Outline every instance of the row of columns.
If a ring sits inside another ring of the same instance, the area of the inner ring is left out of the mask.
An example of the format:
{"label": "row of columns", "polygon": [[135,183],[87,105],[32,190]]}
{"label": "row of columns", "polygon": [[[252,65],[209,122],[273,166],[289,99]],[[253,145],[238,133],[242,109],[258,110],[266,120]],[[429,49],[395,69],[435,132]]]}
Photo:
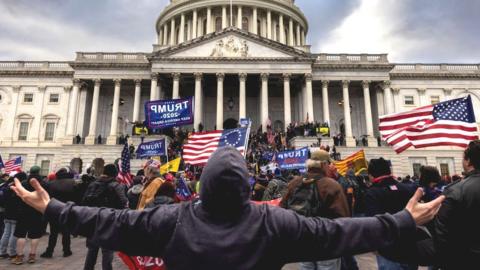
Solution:
{"label": "row of columns", "polygon": [[[187,29],[185,29],[186,17],[185,13],[180,14],[180,24],[177,38],[177,28],[176,21],[178,17],[174,17],[164,24],[160,29],[158,36],[158,45],[168,45],[173,46],[185,42],[185,31],[187,31],[187,39],[194,39],[201,36],[199,29],[199,15],[197,9],[193,9],[187,24]],[[274,32],[276,35],[276,27],[278,24],[279,30],[279,37],[275,37],[279,42],[290,46],[301,46],[305,44],[305,32],[299,23],[294,21],[292,17],[288,18],[288,36],[285,35],[285,19],[283,14],[278,13],[278,20],[274,21],[272,18],[272,11],[267,10],[266,15],[266,20],[263,21],[265,29],[265,37],[269,39],[274,39]],[[242,29],[243,10],[242,6],[237,6],[237,18],[236,25],[233,24],[233,17],[228,24],[228,14],[226,6],[222,6],[222,29],[226,28],[230,25]],[[215,23],[212,14],[212,7],[206,7],[206,25],[203,26],[207,34],[215,31]],[[258,8],[252,6],[251,29],[246,29],[255,34],[260,35],[258,31]]]}
{"label": "row of columns", "polygon": [[[97,133],[97,125],[101,80],[95,78],[89,131],[85,144],[94,144]],[[352,129],[349,89],[350,81],[344,79],[342,83],[343,93],[343,105],[347,146],[355,146]],[[109,135],[107,139],[107,144],[116,144],[121,87],[121,79],[115,79],[111,126]],[[269,73],[263,73],[259,75],[261,79],[260,100],[260,112],[262,128],[266,132],[266,124],[269,118],[269,105],[268,101],[269,91],[268,87]],[[202,73],[195,73],[195,95],[194,128],[198,130],[199,124],[203,122],[203,102]],[[372,116],[370,92],[370,81],[362,81],[363,90],[367,133],[370,145],[374,145],[373,120]],[[217,129],[223,129],[224,81],[225,73],[217,73],[217,107],[216,123]],[[285,127],[291,122],[291,93],[290,88],[291,74],[287,73],[283,75],[284,89],[284,115]],[[310,122],[314,121],[312,75],[305,74],[305,84],[306,116]],[[239,119],[246,117],[246,82],[248,74],[240,72],[239,77]],[[141,80],[135,80],[135,88],[133,114],[133,122],[139,121],[141,103]],[[329,81],[322,81],[323,117],[324,122],[330,123],[330,115],[328,99],[328,89]],[[76,110],[72,110],[68,117],[67,136],[71,138],[75,135]],[[158,75],[152,75],[150,100],[158,99],[160,94],[159,90]],[[78,93],[80,89],[80,80],[74,80],[70,108],[76,108],[78,103]],[[180,98],[180,93],[179,89],[181,73],[172,73],[173,83],[173,99]],[[392,105],[387,102],[391,100],[391,91],[389,81],[384,83],[385,102],[387,110],[392,110]],[[390,98],[387,97],[390,92]]]}

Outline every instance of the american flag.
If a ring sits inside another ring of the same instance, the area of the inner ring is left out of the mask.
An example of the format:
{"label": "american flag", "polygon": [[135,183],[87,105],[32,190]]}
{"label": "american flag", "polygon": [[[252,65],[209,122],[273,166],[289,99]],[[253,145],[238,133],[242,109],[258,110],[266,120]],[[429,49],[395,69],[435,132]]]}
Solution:
{"label": "american flag", "polygon": [[248,128],[236,128],[238,129],[233,129],[221,131],[215,131],[203,133],[194,133],[189,137],[188,142],[183,148],[183,158],[186,164],[199,165],[205,165],[212,153],[221,147],[230,146],[234,147],[244,155],[248,144]]}
{"label": "american flag", "polygon": [[121,154],[120,167],[119,173],[117,177],[117,180],[121,183],[125,184],[128,188],[132,185],[133,181],[132,175],[130,173],[130,153],[129,149],[128,140],[125,140],[124,146]]}
{"label": "american flag", "polygon": [[388,115],[381,117],[379,126],[380,132],[384,140],[398,153],[402,152],[413,146],[415,148],[421,148],[437,146],[456,146],[464,148],[468,146],[469,142],[478,138],[477,125],[470,96],[462,98],[456,99],[418,108],[411,111],[396,114]]}
{"label": "american flag", "polygon": [[19,157],[8,160],[4,165],[5,173],[8,174],[15,171],[20,172],[22,169],[22,157]]}
{"label": "american flag", "polygon": [[192,196],[192,194],[189,189],[185,180],[181,177],[180,179],[179,177],[176,187],[176,193],[178,198],[182,201],[187,201],[191,200]]}

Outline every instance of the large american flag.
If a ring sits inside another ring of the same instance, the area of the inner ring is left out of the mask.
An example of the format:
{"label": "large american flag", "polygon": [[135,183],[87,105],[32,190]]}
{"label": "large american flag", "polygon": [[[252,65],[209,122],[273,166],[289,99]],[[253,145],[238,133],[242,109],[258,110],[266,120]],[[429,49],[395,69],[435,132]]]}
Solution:
{"label": "large american flag", "polygon": [[183,146],[183,159],[186,164],[199,165],[205,165],[212,153],[221,147],[230,146],[234,147],[244,155],[248,144],[249,128],[236,128],[238,129],[233,129],[221,131],[214,131],[202,133],[193,133],[188,139],[188,143]]}
{"label": "large american flag", "polygon": [[22,170],[22,157],[16,157],[5,162],[4,165],[4,169],[6,174],[9,174],[14,171],[19,172]]}
{"label": "large american flag", "polygon": [[464,148],[468,146],[469,142],[478,138],[477,125],[473,109],[471,97],[466,97],[447,101],[432,105],[421,107],[411,111],[396,114],[388,115],[381,117],[379,126],[380,132],[384,140],[398,153],[402,152],[413,146],[415,148],[421,148],[437,146],[456,146]]}
{"label": "large american flag", "polygon": [[117,179],[119,182],[124,184],[128,187],[132,186],[133,181],[132,174],[131,176],[130,169],[130,153],[129,149],[128,140],[125,140],[124,146],[122,151],[121,156],[119,172]]}

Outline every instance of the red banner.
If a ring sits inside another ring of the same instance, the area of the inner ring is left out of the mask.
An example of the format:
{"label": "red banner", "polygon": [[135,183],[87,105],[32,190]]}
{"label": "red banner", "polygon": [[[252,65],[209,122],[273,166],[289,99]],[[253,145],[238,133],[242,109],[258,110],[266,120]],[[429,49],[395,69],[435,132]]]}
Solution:
{"label": "red banner", "polygon": [[166,270],[166,266],[161,258],[157,258],[142,256],[129,256],[123,253],[119,252],[118,255],[127,266],[130,270]]}
{"label": "red banner", "polygon": [[280,206],[280,205],[282,198],[279,198],[274,200],[268,201],[251,201],[254,203],[258,205],[266,204],[269,205],[276,206]]}

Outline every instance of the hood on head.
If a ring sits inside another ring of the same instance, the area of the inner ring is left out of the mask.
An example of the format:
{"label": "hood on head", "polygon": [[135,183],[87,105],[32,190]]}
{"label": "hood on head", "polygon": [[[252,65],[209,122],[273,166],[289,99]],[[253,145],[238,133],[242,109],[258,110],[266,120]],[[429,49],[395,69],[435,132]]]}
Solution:
{"label": "hood on head", "polygon": [[245,160],[238,150],[232,147],[223,147],[213,153],[204,169],[200,179],[201,183],[201,187],[200,198],[202,202],[202,206],[205,211],[216,217],[231,217],[240,215],[249,204],[250,196],[250,187],[248,181],[248,172]]}

